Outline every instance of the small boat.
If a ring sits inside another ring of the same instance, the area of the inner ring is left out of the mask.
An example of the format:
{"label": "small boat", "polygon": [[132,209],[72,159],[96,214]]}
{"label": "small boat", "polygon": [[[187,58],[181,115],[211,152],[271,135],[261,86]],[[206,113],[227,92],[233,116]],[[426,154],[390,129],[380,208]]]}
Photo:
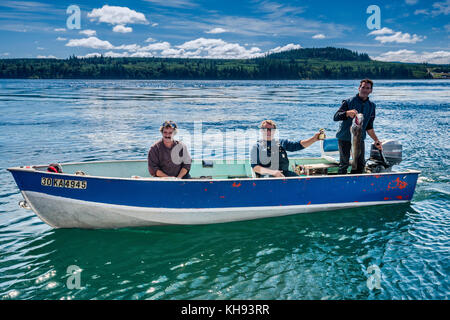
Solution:
{"label": "small boat", "polygon": [[61,164],[62,172],[48,172],[48,165],[26,166],[9,168],[25,200],[21,205],[34,211],[42,221],[55,228],[113,228],[164,225],[187,225],[219,223],[264,218],[310,212],[341,209],[365,206],[404,203],[412,200],[419,173],[415,170],[375,172],[362,174],[337,175],[337,162],[323,153],[321,157],[290,159],[291,168],[303,170],[300,176],[283,178],[255,177],[249,160],[220,161],[193,160],[190,173],[193,179],[186,180],[171,178],[166,179],[150,177],[146,160],[104,161],[69,163]]}

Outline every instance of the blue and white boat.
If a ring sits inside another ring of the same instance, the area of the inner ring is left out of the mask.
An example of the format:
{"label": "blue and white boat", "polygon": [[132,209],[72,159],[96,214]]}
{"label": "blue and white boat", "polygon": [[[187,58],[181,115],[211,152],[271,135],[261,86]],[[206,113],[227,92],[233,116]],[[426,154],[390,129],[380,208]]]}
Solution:
{"label": "blue and white boat", "polygon": [[414,170],[338,175],[336,162],[323,153],[320,158],[290,159],[293,168],[301,166],[304,174],[298,177],[278,178],[256,178],[251,168],[250,160],[212,161],[206,164],[203,160],[194,160],[190,172],[193,179],[188,180],[156,178],[149,176],[146,160],[84,162],[61,164],[62,173],[48,172],[47,165],[25,166],[9,168],[25,200],[22,205],[31,209],[46,223],[55,228],[115,228],[160,225],[186,225],[220,223],[263,218],[310,212],[377,205],[405,203],[411,201],[420,171]]}

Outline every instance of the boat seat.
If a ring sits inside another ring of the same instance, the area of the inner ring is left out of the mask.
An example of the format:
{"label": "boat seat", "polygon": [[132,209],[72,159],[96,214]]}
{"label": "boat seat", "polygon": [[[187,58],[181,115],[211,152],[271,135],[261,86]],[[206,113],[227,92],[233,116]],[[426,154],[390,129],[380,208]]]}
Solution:
{"label": "boat seat", "polygon": [[329,161],[334,162],[339,162],[332,156],[335,155],[339,155],[339,151],[338,140],[337,138],[326,138],[328,139],[321,140],[320,144],[321,152],[321,157],[324,158]]}

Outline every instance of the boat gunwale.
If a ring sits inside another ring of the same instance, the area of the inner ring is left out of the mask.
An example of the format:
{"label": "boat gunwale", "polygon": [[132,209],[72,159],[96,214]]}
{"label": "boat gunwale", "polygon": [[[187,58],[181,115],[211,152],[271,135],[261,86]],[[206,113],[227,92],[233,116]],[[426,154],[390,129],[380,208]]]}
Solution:
{"label": "boat gunwale", "polygon": [[[382,175],[405,174],[421,174],[421,171],[412,169],[405,169],[408,171],[395,171],[375,173],[347,174],[319,175],[313,175],[293,177],[265,177],[261,178],[245,177],[240,177],[229,179],[198,178],[184,179],[180,179],[173,177],[166,178],[150,177],[129,178],[88,175],[78,175],[70,173],[59,173],[44,171],[39,171],[34,168],[39,167],[45,167],[49,165],[37,165],[33,166],[28,166],[31,168],[19,167],[11,167],[6,169],[9,171],[22,171],[46,174],[59,176],[63,175],[80,178],[112,179],[115,180],[138,181],[150,181],[173,182],[197,182],[201,181],[206,182],[245,180],[259,181],[268,180],[288,180],[301,179],[346,177],[377,176]],[[108,160],[104,161],[100,160],[98,161],[78,162],[64,163],[60,163],[62,166],[67,165],[76,165],[92,163],[105,163],[128,162],[145,162],[148,160]],[[315,157],[311,158],[294,158],[290,160],[311,160],[324,159],[320,157]],[[244,159],[238,159],[232,161],[247,161]],[[214,161],[216,159],[210,159]]]}

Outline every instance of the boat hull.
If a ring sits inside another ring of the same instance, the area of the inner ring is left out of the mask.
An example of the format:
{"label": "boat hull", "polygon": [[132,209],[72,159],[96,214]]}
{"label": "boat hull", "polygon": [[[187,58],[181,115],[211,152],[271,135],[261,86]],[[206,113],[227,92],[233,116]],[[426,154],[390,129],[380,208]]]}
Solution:
{"label": "boat hull", "polygon": [[45,222],[54,228],[113,228],[175,224],[185,225],[219,223],[264,218],[301,213],[385,204],[404,203],[412,199],[419,172],[415,171],[375,174],[323,176],[309,176],[289,178],[202,180],[136,179],[111,178],[60,174],[19,169],[10,169],[26,201],[37,215]]}

